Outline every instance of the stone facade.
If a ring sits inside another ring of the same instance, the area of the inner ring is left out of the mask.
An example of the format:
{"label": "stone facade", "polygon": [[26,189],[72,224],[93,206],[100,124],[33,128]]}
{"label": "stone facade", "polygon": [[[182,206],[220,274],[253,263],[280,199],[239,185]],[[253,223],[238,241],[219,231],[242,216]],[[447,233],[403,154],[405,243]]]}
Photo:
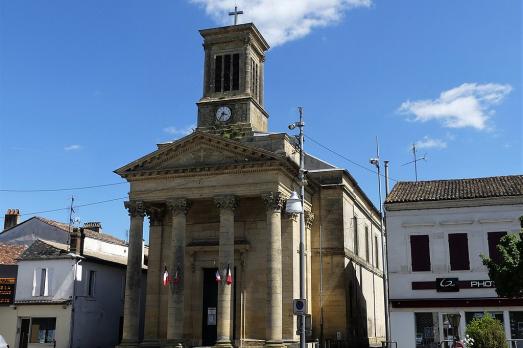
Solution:
{"label": "stone facade", "polygon": [[[141,241],[143,217],[146,213],[150,220],[148,284],[138,285],[129,274],[127,280],[123,346],[173,347],[180,344],[188,346],[279,346],[297,344],[296,319],[292,311],[292,299],[299,297],[299,220],[297,216],[285,214],[285,201],[299,186],[297,179],[299,166],[294,139],[286,134],[259,133],[266,130],[266,114],[263,110],[263,54],[268,47],[253,24],[203,30],[205,57],[204,97],[199,102],[198,128],[195,132],[174,142],[159,145],[157,150],[117,170],[117,174],[129,181],[131,188],[127,206],[130,212],[130,257],[140,257],[132,253],[132,246]],[[308,179],[305,196],[306,240],[306,290],[312,321],[312,339],[321,337],[355,347],[367,345],[384,337],[381,271],[382,259],[353,251],[353,221],[362,226],[359,249],[369,253],[373,252],[374,237],[380,238],[379,214],[348,172],[338,169],[307,155]],[[215,92],[212,82],[214,56],[222,54],[225,46],[235,52],[240,42],[244,53],[240,58],[239,91]],[[219,132],[210,126],[214,111],[204,111],[219,101],[220,105],[237,105],[239,95],[260,112],[237,116],[232,106],[232,116],[221,130],[235,130]],[[141,285],[147,288],[144,341],[139,343],[134,312],[139,304],[133,301]],[[243,60],[254,54],[260,65],[256,96],[251,93],[252,76]],[[177,281],[161,286],[164,268]],[[373,245],[365,248],[364,226],[368,226],[367,242]],[[320,267],[323,271],[323,291],[320,291]],[[226,280],[229,269],[232,276],[232,285]],[[130,260],[128,273],[136,272]],[[322,235],[321,262],[320,257],[320,230]],[[222,280],[214,281],[217,272]]]}

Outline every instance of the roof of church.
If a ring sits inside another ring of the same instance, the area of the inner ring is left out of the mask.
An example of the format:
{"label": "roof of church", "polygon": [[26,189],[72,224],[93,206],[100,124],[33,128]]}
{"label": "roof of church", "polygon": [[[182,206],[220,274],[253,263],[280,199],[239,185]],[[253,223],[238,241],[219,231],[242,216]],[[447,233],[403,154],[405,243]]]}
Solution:
{"label": "roof of church", "polygon": [[27,249],[27,245],[20,245],[6,244],[0,243],[0,265],[12,265],[16,264],[16,259],[18,259],[23,252]]}
{"label": "roof of church", "polygon": [[400,182],[396,184],[386,200],[387,204],[394,203],[432,201],[488,198],[518,196],[523,196],[523,175],[514,175],[512,176],[502,176],[478,178],[424,181],[412,182]]}

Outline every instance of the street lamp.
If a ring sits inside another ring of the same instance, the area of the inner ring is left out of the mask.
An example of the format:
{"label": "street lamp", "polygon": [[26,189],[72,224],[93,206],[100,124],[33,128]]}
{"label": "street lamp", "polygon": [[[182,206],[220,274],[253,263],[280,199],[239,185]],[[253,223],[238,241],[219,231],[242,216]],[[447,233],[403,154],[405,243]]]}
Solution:
{"label": "street lamp", "polygon": [[[300,117],[298,122],[290,124],[288,128],[292,130],[299,127],[299,143],[300,163],[299,174],[300,196],[295,192],[292,193],[286,205],[286,213],[300,214],[300,235],[299,250],[300,262],[299,266],[300,276],[300,299],[304,300],[306,298],[305,287],[305,252],[304,248],[305,230],[305,219],[304,215],[305,199],[305,174],[306,172],[304,163],[304,132],[303,111],[303,107],[298,107]],[[305,348],[306,344],[305,321],[305,314],[301,314],[300,329],[300,348]]]}
{"label": "street lamp", "polygon": [[[384,215],[382,207],[381,178],[380,160],[379,153],[379,148],[377,145],[377,157],[369,159],[369,162],[377,168],[378,187],[379,195],[380,226],[382,237],[382,252],[383,276],[384,298],[385,321],[386,341],[388,347],[391,340],[390,331],[389,297],[388,278],[388,271],[387,248],[385,227],[384,220]],[[387,167],[388,161],[384,161],[386,162],[386,175],[387,173]]]}

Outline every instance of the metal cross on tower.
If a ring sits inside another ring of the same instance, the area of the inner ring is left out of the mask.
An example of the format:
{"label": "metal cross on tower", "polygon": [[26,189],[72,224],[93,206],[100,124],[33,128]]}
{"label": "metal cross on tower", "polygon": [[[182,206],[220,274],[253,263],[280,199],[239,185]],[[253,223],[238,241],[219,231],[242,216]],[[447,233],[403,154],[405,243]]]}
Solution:
{"label": "metal cross on tower", "polygon": [[236,5],[235,8],[233,12],[229,12],[229,16],[234,16],[234,25],[237,25],[238,17],[238,15],[240,15],[244,13],[243,11],[238,11],[238,7]]}

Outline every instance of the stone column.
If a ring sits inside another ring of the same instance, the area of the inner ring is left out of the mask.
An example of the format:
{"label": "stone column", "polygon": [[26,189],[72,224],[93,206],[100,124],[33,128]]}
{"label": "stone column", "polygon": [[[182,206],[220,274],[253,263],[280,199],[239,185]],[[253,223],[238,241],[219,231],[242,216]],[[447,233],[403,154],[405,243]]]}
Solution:
{"label": "stone column", "polygon": [[124,317],[123,334],[121,346],[134,347],[138,347],[139,333],[140,311],[141,280],[143,252],[143,232],[144,204],[142,201],[128,201],[124,203],[130,215],[130,224],[126,278],[124,312]]}
{"label": "stone column", "polygon": [[165,210],[163,205],[155,204],[147,204],[144,212],[148,215],[150,223],[149,234],[149,246],[148,269],[144,329],[144,340],[153,343],[158,341],[159,337],[159,323],[160,293],[162,282],[163,268],[161,264],[161,256],[162,252],[161,248],[163,228],[163,219]]}
{"label": "stone column", "polygon": [[[185,251],[186,215],[191,203],[186,198],[168,200],[167,204],[171,211],[172,215],[171,246],[171,261],[168,270],[171,279],[177,281],[169,283],[168,312],[167,335],[168,345],[183,344],[184,312],[184,292],[185,276],[184,271]],[[177,280],[174,279],[177,275]]]}
{"label": "stone column", "polygon": [[225,281],[227,267],[229,266],[232,274],[234,271],[234,210],[239,202],[235,196],[223,196],[215,197],[215,202],[220,211],[219,244],[219,258],[218,269],[221,275],[222,280],[218,285],[217,341],[215,346],[222,347],[232,347],[231,335],[232,331],[232,309],[233,307],[232,294],[233,285],[227,285]]}
{"label": "stone column", "polygon": [[306,255],[305,272],[306,294],[306,298],[310,300],[307,301],[308,308],[307,309],[307,313],[312,313],[312,300],[311,302],[312,294],[312,266],[311,237],[312,227],[315,216],[313,212],[309,211],[305,211],[305,251]]}
{"label": "stone column", "polygon": [[276,347],[283,346],[282,335],[282,274],[281,221],[281,211],[284,201],[283,195],[279,192],[270,192],[262,196],[267,208],[267,288],[266,311],[266,346]]}

